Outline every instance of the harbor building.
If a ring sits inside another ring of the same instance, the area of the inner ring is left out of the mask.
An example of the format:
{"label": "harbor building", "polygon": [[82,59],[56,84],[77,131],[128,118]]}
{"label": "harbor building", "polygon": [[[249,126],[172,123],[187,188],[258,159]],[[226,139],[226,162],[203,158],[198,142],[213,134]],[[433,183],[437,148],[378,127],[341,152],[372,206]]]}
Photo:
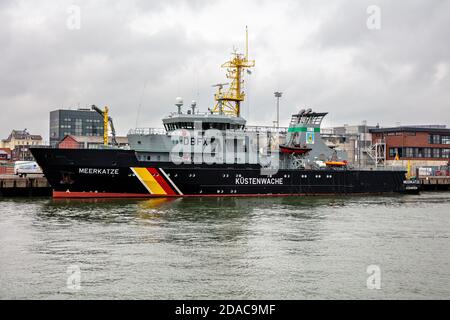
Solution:
{"label": "harbor building", "polygon": [[101,115],[91,109],[83,108],[72,110],[65,110],[61,109],[52,111],[50,113],[50,145],[53,147],[57,146],[60,141],[65,137],[69,135],[77,136],[98,137],[103,136],[103,119]]}
{"label": "harbor building", "polygon": [[14,161],[19,160],[34,160],[29,150],[30,147],[36,146],[43,145],[43,139],[41,135],[30,134],[26,129],[22,130],[12,130],[9,136],[5,139],[1,140],[0,147],[2,149],[7,149],[11,150],[10,159]]}
{"label": "harbor building", "polygon": [[372,144],[382,146],[385,154],[384,156],[386,165],[405,165],[409,161],[413,167],[440,166],[446,166],[450,160],[450,130],[444,125],[431,125],[429,126],[403,126],[387,128],[380,128],[370,129],[372,136]]}
{"label": "harbor building", "polygon": [[[81,136],[67,135],[59,142],[58,147],[64,149],[98,149],[103,147],[104,145],[103,137],[97,136]],[[116,141],[117,141],[118,147],[126,149],[129,145],[127,137],[115,137]],[[112,140],[111,136],[108,140]]]}
{"label": "harbor building", "polygon": [[376,126],[368,126],[364,120],[360,125],[345,125],[336,127],[326,128],[322,129],[322,136],[328,146],[332,147],[334,149],[344,151],[346,154],[348,163],[352,165],[365,166],[373,165],[375,161],[372,156],[371,150],[372,142],[372,135],[370,132],[371,129],[376,128]]}

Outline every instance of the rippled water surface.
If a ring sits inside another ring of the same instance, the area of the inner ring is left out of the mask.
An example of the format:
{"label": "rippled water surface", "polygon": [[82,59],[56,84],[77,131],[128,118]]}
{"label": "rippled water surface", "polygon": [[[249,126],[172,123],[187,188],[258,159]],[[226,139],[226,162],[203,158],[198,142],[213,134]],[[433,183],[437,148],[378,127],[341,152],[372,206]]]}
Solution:
{"label": "rippled water surface", "polygon": [[[252,198],[203,198],[135,200],[55,200],[47,198],[35,199],[0,199],[0,298],[73,299],[125,298],[130,299],[239,298],[260,299],[401,298],[450,298],[450,193],[424,193],[420,195],[330,198],[316,197]],[[381,289],[367,289],[367,268],[370,264],[377,266],[381,272]],[[80,271],[80,288],[67,286],[68,278],[77,267]]]}

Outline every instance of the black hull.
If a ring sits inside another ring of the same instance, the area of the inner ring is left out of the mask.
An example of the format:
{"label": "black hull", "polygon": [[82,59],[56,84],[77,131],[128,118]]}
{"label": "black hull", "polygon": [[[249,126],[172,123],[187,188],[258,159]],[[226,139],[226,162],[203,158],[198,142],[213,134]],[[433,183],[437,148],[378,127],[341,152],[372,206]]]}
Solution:
{"label": "black hull", "polygon": [[313,170],[280,170],[272,176],[262,175],[259,166],[251,165],[177,165],[167,162],[146,162],[138,161],[134,151],[126,150],[57,149],[43,148],[32,148],[31,152],[42,169],[52,188],[54,197],[76,198],[93,197],[167,197],[194,196],[271,196],[338,194],[361,194],[403,192],[404,171],[376,171],[331,169]]}

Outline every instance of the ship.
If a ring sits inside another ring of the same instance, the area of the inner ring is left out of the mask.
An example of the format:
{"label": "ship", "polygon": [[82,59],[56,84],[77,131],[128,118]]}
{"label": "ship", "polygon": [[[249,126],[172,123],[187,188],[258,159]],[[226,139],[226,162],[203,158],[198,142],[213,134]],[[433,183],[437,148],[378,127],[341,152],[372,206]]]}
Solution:
{"label": "ship", "polygon": [[241,114],[241,104],[245,100],[244,85],[244,73],[255,66],[255,61],[248,58],[248,38],[247,34],[245,55],[234,51],[230,60],[222,65],[231,83],[221,83],[214,85],[217,89],[212,107],[201,113],[194,100],[187,110],[183,110],[184,102],[180,97],[176,99],[177,110],[162,119],[164,129],[140,128],[131,129],[128,133],[129,148],[120,148],[112,141],[108,141],[108,115],[105,111],[104,147],[95,149],[67,149],[48,147],[35,147],[30,150],[53,190],[53,198],[109,198],[132,197],[136,198],[157,197],[286,196],[365,194],[395,193],[405,191],[405,171],[362,168],[355,168],[348,165],[343,153],[327,146],[321,136],[321,124],[327,113],[314,111],[310,108],[302,108],[292,116],[288,128],[248,126]]}

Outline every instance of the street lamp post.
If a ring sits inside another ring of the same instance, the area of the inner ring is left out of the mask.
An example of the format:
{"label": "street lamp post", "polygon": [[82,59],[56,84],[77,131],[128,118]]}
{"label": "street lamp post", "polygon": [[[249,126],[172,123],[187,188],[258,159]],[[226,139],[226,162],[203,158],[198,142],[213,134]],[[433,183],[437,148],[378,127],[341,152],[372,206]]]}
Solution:
{"label": "street lamp post", "polygon": [[279,118],[279,101],[282,95],[282,92],[277,92],[279,91],[275,92],[274,93],[274,94],[277,99],[277,117],[276,124],[277,122],[277,127],[280,127]]}

